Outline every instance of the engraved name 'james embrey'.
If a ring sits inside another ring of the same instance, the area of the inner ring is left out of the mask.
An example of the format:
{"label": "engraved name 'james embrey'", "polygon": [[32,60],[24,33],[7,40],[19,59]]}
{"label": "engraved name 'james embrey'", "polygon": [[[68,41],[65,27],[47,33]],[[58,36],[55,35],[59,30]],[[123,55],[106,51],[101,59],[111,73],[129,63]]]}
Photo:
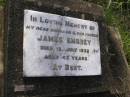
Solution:
{"label": "engraved name 'james embrey'", "polygon": [[[51,36],[47,35],[49,36],[45,35],[46,36],[40,35],[41,36],[36,39],[39,41],[45,41],[59,43],[63,43],[64,41],[63,37],[53,36]],[[91,41],[91,40],[82,39],[76,38],[70,38],[68,37],[66,41],[68,44],[73,44],[86,45],[90,45]]]}

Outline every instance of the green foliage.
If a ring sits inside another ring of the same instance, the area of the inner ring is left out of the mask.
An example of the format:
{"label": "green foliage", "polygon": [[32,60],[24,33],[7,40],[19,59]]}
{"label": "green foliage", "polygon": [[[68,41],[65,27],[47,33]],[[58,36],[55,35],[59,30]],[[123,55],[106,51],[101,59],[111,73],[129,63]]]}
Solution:
{"label": "green foliage", "polygon": [[[105,18],[107,19],[105,19],[109,26],[110,25],[118,28],[121,35],[122,40],[123,44],[123,48],[127,59],[129,66],[130,64],[130,26],[129,28],[130,25],[128,27],[127,20],[130,24],[129,18],[129,17],[122,16],[122,17],[115,13],[117,12],[113,11],[113,9],[106,9],[105,12]],[[125,17],[126,20],[124,20]]]}
{"label": "green foliage", "polygon": [[[125,13],[130,11],[127,9],[126,8],[127,5],[124,6],[126,7],[122,7],[122,4],[123,6],[124,2],[126,3],[130,3],[130,0],[112,0],[112,2],[108,2],[110,1],[108,0],[83,0],[86,1],[91,2],[103,6],[103,7],[105,11],[105,18],[107,19],[105,19],[108,25],[110,25],[114,27],[117,27],[118,28],[121,35],[122,40],[123,44],[123,48],[127,59],[129,66],[130,64],[130,13]],[[107,7],[109,4],[110,3],[110,5],[108,9],[107,8]]]}
{"label": "green foliage", "polygon": [[105,13],[105,18],[107,19],[105,19],[107,23],[107,24],[112,26],[116,25],[116,21],[115,23],[116,19],[114,14],[113,16],[113,12],[110,8],[110,10],[106,10]]}
{"label": "green foliage", "polygon": [[120,31],[123,43],[124,47],[125,54],[129,65],[130,65],[130,31],[126,30],[124,30],[121,28],[120,27]]}
{"label": "green foliage", "polygon": [[0,0],[0,6],[4,6],[5,2],[5,0]]}

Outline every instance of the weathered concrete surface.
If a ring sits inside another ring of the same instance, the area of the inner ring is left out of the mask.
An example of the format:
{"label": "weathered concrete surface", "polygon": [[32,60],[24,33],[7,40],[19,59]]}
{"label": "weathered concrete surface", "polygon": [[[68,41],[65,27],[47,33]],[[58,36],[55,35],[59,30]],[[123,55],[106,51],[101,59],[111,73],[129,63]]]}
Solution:
{"label": "weathered concrete surface", "polygon": [[[128,87],[130,90],[130,76],[129,76],[127,83],[128,81]],[[127,97],[130,97],[130,91],[128,91]],[[129,67],[128,71],[129,70],[128,72],[129,74],[130,75],[130,66]]]}
{"label": "weathered concrete surface", "polygon": [[32,3],[33,1],[33,3],[37,3],[39,7],[44,5],[48,5],[48,7],[49,7],[53,6],[54,10],[56,8],[62,8],[66,11],[71,11],[69,10],[73,11],[77,11],[75,12],[79,13],[77,12],[81,13],[81,12],[85,14],[86,13],[92,14],[96,16],[103,16],[103,10],[101,6],[91,3],[82,2],[84,1],[82,0],[74,0],[76,1],[72,0],[66,0],[68,1],[62,0],[47,0],[46,2],[43,0],[44,1],[40,0],[25,0]]}
{"label": "weathered concrete surface", "polygon": [[4,19],[3,12],[3,7],[0,6],[0,97],[3,97],[3,17]]}
{"label": "weathered concrete surface", "polygon": [[112,78],[111,85],[112,83],[111,87],[111,91],[112,93],[116,93],[116,92],[121,94],[122,92],[127,93],[128,93],[130,89],[129,85],[130,81],[129,78],[130,80],[130,76],[129,72],[130,74],[128,67],[129,69],[128,65],[123,49],[123,45],[120,34],[117,28],[112,27],[108,27],[109,32],[108,36],[109,34],[108,38],[109,42],[109,48],[108,50],[110,57],[111,55],[110,60],[110,66]]}

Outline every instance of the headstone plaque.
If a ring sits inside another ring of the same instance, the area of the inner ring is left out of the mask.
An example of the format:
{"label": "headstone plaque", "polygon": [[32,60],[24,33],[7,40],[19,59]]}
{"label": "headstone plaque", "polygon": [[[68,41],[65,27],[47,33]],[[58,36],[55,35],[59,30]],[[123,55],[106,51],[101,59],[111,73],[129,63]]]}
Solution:
{"label": "headstone plaque", "polygon": [[39,76],[37,77],[44,76],[86,76],[97,75],[101,75],[101,68],[100,53],[99,36],[98,23],[92,21],[75,18],[64,16],[48,13],[30,10],[25,9],[27,10],[24,10],[24,21],[23,50],[23,70],[24,76],[28,77],[32,77]]}

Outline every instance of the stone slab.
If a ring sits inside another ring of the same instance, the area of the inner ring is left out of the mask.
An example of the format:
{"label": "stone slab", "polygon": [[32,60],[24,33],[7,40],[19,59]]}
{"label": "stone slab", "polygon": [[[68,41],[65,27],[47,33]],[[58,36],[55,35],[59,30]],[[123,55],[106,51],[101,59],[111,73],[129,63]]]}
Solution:
{"label": "stone slab", "polygon": [[[120,84],[119,85],[123,90],[124,83],[119,79],[121,78],[125,78],[127,74],[126,67],[126,65],[119,51],[118,53],[116,48],[114,48],[115,45],[111,37],[109,37],[109,31],[106,25],[102,14],[103,12],[101,8],[101,7],[88,3],[83,2],[79,0],[80,1],[70,0],[9,0],[7,4],[6,23],[6,30],[5,28],[6,36],[6,41],[5,72],[5,97],[18,97],[23,96],[28,97],[41,97],[46,96],[48,97],[53,96],[74,95],[91,93],[95,93],[107,91],[110,91],[112,86],[113,86],[112,82],[116,82]],[[27,78],[29,77],[23,77],[23,31],[24,9],[27,9],[56,14],[64,16],[72,17],[81,19],[93,21],[97,22],[99,26],[99,37],[101,53],[100,52],[101,56],[102,75],[94,76],[90,76],[88,77],[84,76],[80,77],[76,77],[72,76],[68,77],[62,76],[64,77],[33,77]],[[111,56],[110,51],[115,54],[115,56]],[[117,56],[119,57],[121,61],[118,61]],[[33,86],[33,88],[27,87],[29,86]],[[120,72],[117,71],[119,68]]]}

